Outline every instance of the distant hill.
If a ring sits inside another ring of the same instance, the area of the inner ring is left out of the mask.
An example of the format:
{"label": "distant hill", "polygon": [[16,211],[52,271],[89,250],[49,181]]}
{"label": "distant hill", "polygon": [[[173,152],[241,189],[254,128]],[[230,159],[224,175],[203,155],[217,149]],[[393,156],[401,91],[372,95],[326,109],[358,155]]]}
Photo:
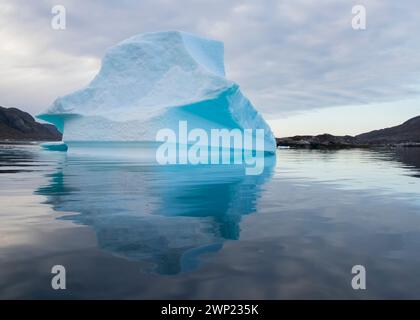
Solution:
{"label": "distant hill", "polygon": [[389,128],[377,130],[355,136],[337,136],[326,134],[311,136],[310,135],[281,138],[276,138],[277,146],[285,146],[301,148],[341,148],[364,147],[376,146],[395,145],[420,146],[420,115],[407,121],[400,125]]}
{"label": "distant hill", "polygon": [[31,115],[16,108],[5,108],[0,106],[0,140],[29,141],[56,141],[61,140],[62,135],[53,125],[37,123]]}
{"label": "distant hill", "polygon": [[364,142],[380,144],[400,143],[409,142],[420,142],[420,115],[407,121],[400,125],[384,129],[376,130],[370,132],[357,135],[356,138]]}

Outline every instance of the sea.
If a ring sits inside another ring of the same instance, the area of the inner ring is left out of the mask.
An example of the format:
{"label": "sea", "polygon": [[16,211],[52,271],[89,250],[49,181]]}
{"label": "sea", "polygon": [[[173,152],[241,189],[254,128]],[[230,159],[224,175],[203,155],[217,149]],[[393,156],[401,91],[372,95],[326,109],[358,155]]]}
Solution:
{"label": "sea", "polygon": [[[331,299],[420,299],[420,148],[353,149],[333,150],[279,149],[274,156],[266,156],[263,173],[257,175],[246,175],[241,165],[162,165],[134,158],[124,160],[76,153],[45,150],[38,144],[0,144],[0,299]],[[363,271],[364,288],[355,286],[356,269]],[[57,288],[57,266],[62,270],[61,287]]]}

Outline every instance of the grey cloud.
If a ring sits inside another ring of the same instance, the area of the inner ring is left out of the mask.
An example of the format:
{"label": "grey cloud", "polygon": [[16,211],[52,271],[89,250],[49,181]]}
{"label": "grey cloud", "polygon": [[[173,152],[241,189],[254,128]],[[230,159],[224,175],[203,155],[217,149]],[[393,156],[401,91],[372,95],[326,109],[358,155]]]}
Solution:
{"label": "grey cloud", "polygon": [[[49,25],[51,17],[50,10],[55,1],[40,1],[35,4],[19,0],[7,3],[15,9],[13,13],[0,14],[9,35],[25,43],[31,52],[19,59],[6,52],[8,65],[0,64],[0,71],[8,76],[7,82],[0,80],[0,96],[5,97],[7,103],[19,105],[34,113],[44,108],[58,95],[63,95],[86,84],[94,75],[106,48],[136,33],[159,30],[178,29],[209,36],[225,42],[227,76],[238,83],[266,117],[273,118],[310,109],[333,106],[390,101],[419,95],[420,55],[420,4],[414,0],[400,2],[388,0],[324,1],[301,0],[289,1],[198,1],[194,0],[180,1],[159,0],[131,1],[84,1],[80,0],[60,1],[67,9],[67,31],[53,31]],[[367,9],[367,31],[354,31],[351,27],[351,7],[356,4],[364,4]],[[0,40],[5,37],[3,31],[0,35]]]}

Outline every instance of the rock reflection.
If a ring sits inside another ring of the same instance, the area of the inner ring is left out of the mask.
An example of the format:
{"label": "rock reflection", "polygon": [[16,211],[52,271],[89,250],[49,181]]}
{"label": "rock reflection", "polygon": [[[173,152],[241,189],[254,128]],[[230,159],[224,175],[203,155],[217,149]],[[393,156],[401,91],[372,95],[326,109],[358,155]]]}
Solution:
{"label": "rock reflection", "polygon": [[411,176],[418,177],[420,177],[420,148],[418,147],[404,147],[402,148],[397,148],[394,154],[393,159],[400,162],[414,170]]}

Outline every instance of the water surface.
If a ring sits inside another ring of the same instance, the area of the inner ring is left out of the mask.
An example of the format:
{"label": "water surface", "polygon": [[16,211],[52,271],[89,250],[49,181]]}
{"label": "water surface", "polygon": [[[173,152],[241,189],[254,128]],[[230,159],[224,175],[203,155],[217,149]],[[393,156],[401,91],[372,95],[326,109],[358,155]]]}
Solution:
{"label": "water surface", "polygon": [[[275,157],[267,158],[264,174],[248,177],[240,166],[159,166],[146,162],[112,160],[43,150],[37,145],[0,145],[0,298],[137,298],[142,299],[159,298],[255,299],[330,298],[420,298],[420,149],[311,151],[307,150],[278,150]],[[354,291],[351,286],[351,267],[357,264],[365,265],[367,272],[367,291]],[[67,290],[51,290],[51,267],[58,264],[65,266],[67,273]]]}

